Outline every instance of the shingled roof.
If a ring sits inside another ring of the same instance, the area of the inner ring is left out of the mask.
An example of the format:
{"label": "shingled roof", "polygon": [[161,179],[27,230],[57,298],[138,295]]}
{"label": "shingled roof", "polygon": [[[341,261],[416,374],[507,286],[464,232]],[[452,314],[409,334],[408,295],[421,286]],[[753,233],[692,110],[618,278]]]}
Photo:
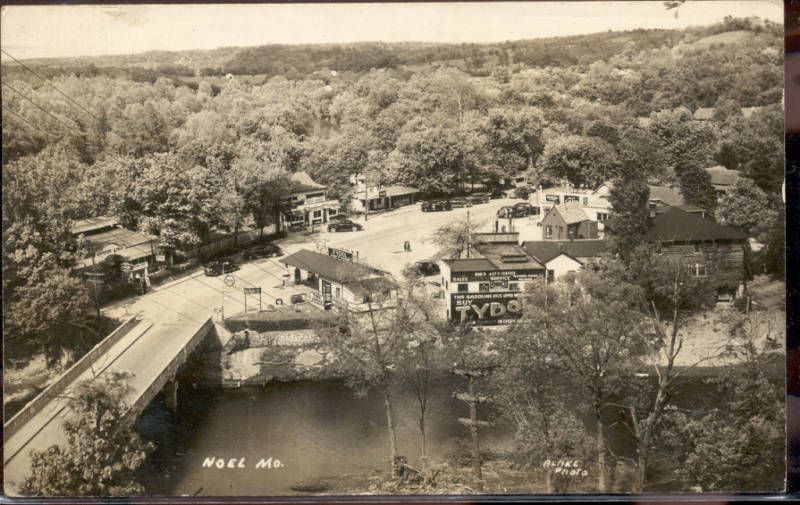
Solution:
{"label": "shingled roof", "polygon": [[568,224],[573,224],[589,220],[588,216],[580,206],[570,203],[572,204],[563,204],[552,207],[553,209],[559,213],[567,225]]}
{"label": "shingled roof", "polygon": [[607,252],[608,248],[608,242],[604,240],[574,240],[561,242],[553,241],[533,241],[525,242],[523,246],[530,256],[543,263],[548,262],[559,255],[563,253],[575,259],[586,258],[596,258]]}
{"label": "shingled roof", "polygon": [[672,207],[664,213],[659,214],[650,221],[650,226],[645,238],[649,242],[655,243],[716,241],[720,240],[727,241],[745,240],[747,235],[735,228],[721,225],[709,219],[701,217],[696,214],[688,213],[676,207]]}
{"label": "shingled roof", "polygon": [[712,185],[717,186],[730,186],[736,183],[741,176],[741,172],[738,170],[732,170],[720,165],[718,165],[704,169],[710,176]]}
{"label": "shingled roof", "polygon": [[279,260],[281,263],[314,273],[329,280],[339,282],[346,285],[355,285],[362,283],[365,279],[383,276],[384,272],[362,264],[339,260],[331,256],[304,249],[296,252]]}
{"label": "shingled roof", "polygon": [[299,172],[296,172],[291,175],[291,193],[300,193],[309,191],[326,189],[326,186],[315,182],[304,170]]}

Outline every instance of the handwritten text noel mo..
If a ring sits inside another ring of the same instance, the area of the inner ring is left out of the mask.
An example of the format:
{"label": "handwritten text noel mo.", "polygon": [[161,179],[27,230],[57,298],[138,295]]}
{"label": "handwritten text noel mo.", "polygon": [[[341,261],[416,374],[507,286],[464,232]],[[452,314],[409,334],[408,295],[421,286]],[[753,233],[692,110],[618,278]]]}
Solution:
{"label": "handwritten text noel mo.", "polygon": [[[247,468],[246,458],[226,458],[206,457],[203,462],[202,466],[203,468],[232,469],[240,469]],[[283,468],[284,464],[279,460],[272,457],[266,459],[262,458],[255,464],[255,469],[274,469]]]}

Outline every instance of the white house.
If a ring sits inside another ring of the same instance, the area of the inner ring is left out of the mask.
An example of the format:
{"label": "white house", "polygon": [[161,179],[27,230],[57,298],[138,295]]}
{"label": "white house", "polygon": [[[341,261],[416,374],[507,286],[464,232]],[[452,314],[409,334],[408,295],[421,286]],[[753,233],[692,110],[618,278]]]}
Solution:
{"label": "white house", "polygon": [[290,196],[286,199],[290,210],[283,214],[284,223],[290,227],[303,227],[326,223],[333,217],[338,215],[340,211],[340,201],[335,199],[327,199],[327,186],[317,183],[304,171],[292,173]]}

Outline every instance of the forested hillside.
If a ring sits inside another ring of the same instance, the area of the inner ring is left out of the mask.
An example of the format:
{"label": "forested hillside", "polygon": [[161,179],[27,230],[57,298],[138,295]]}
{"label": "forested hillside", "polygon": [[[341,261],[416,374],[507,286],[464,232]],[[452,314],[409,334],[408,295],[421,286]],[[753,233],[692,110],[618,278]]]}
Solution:
{"label": "forested hillside", "polygon": [[[42,293],[28,289],[39,279],[66,277],[77,247],[66,234],[68,220],[110,213],[119,216],[125,225],[156,234],[166,248],[194,246],[205,241],[213,230],[232,230],[249,221],[263,222],[284,197],[288,174],[303,169],[343,198],[349,174],[364,173],[372,180],[410,184],[429,194],[450,194],[474,182],[496,183],[502,176],[527,171],[539,182],[564,180],[592,186],[627,169],[643,172],[652,180],[677,181],[678,175],[719,163],[744,170],[768,195],[778,196],[783,175],[782,27],[750,20],[729,19],[719,25],[676,31],[638,31],[482,45],[394,44],[367,43],[336,46],[273,46],[84,59],[13,62],[3,64],[4,305],[23,308]],[[12,316],[28,311],[6,311],[6,331],[40,335],[41,329]],[[693,121],[692,114],[698,107],[717,107],[710,121]],[[707,37],[733,32],[738,35],[708,42]],[[762,107],[745,118],[741,107]]]}

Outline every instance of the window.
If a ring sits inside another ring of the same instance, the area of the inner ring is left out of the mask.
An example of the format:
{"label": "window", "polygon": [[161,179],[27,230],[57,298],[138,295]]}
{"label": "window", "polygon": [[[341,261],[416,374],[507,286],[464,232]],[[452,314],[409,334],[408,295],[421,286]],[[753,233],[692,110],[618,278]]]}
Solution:
{"label": "window", "polygon": [[313,213],[313,217],[316,218],[320,218],[322,215],[322,211],[320,210],[315,210]]}
{"label": "window", "polygon": [[588,197],[583,197],[583,204],[584,206],[588,206]]}
{"label": "window", "polygon": [[597,215],[597,221],[602,222],[607,221],[609,217],[608,213],[604,213],[598,212]]}
{"label": "window", "polygon": [[335,297],[337,298],[341,298],[341,289],[338,287],[336,287],[335,290]]}
{"label": "window", "polygon": [[705,265],[697,263],[688,266],[692,275],[696,277],[707,277],[707,270]]}
{"label": "window", "polygon": [[457,290],[459,293],[463,293],[468,292],[468,284],[466,283],[459,283],[457,286]]}
{"label": "window", "polygon": [[487,292],[490,290],[490,286],[489,283],[485,282],[481,282],[483,283],[479,283],[479,292]]}
{"label": "window", "polygon": [[553,226],[551,225],[547,225],[546,228],[546,238],[552,238],[553,236]]}
{"label": "window", "polygon": [[518,291],[519,289],[518,283],[516,282],[510,282],[508,285],[510,291]]}
{"label": "window", "polygon": [[558,229],[558,237],[559,239],[562,238],[563,232],[563,226],[559,226]]}

